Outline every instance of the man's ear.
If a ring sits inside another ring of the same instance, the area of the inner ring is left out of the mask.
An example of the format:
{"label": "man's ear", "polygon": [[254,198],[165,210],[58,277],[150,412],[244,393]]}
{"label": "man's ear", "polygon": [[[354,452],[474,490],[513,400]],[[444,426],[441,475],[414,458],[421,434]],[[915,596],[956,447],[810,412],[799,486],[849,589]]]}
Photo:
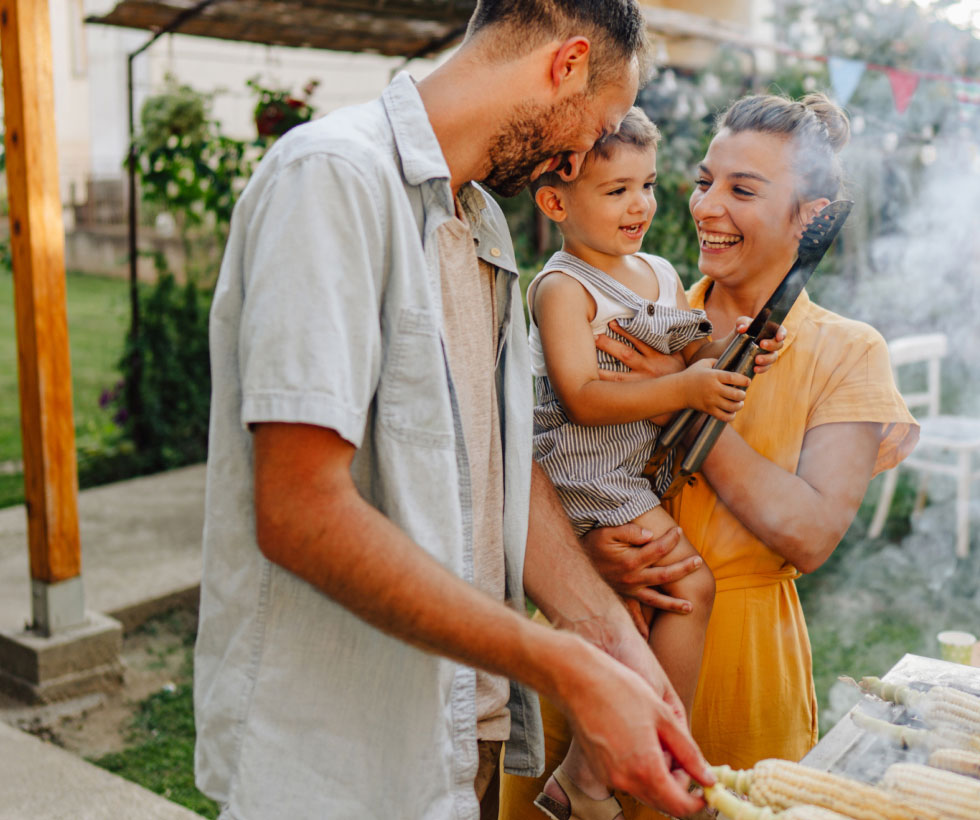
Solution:
{"label": "man's ear", "polygon": [[565,210],[562,198],[562,193],[558,188],[546,185],[541,187],[535,192],[534,199],[536,205],[548,218],[557,223],[565,220],[567,216],[567,211]]}
{"label": "man's ear", "polygon": [[558,90],[564,86],[576,92],[585,88],[588,76],[589,57],[591,52],[591,45],[589,39],[583,36],[577,36],[568,39],[560,44],[552,59],[551,72],[551,80],[554,90]]}

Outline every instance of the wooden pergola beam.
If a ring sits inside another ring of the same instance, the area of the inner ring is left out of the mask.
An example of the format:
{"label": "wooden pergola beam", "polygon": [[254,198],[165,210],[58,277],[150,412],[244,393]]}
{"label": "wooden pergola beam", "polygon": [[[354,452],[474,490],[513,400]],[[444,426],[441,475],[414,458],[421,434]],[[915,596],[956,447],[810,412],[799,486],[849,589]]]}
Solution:
{"label": "wooden pergola beam", "polygon": [[34,584],[34,624],[47,633],[82,616],[80,586],[60,613],[47,612],[48,597],[44,589],[80,577],[81,561],[77,506],[77,474],[67,322],[63,217],[59,191],[48,0],[0,0],[0,57],[2,61],[6,135],[5,139],[16,320],[23,459],[31,577]]}

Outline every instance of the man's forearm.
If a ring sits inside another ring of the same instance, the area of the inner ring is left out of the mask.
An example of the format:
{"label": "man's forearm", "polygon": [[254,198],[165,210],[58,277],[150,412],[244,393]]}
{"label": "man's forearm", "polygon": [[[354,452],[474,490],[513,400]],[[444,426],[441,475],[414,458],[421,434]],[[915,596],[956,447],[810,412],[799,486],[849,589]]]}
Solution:
{"label": "man's forearm", "polygon": [[451,573],[359,495],[350,478],[348,463],[353,448],[341,443],[339,458],[328,451],[312,457],[326,432],[292,425],[287,437],[265,430],[256,434],[256,488],[257,534],[260,548],[269,559],[321,590],[324,594],[378,628],[420,648],[524,682],[538,690],[556,697],[554,674],[564,666],[563,652],[581,660],[589,655],[588,647],[569,636],[556,636]]}
{"label": "man's forearm", "polygon": [[539,466],[535,463],[532,469],[531,504],[528,537],[524,569],[524,585],[528,595],[554,625],[575,629],[593,642],[602,645],[602,637],[595,629],[634,630],[631,620],[619,597],[597,572],[578,542],[551,482]]}

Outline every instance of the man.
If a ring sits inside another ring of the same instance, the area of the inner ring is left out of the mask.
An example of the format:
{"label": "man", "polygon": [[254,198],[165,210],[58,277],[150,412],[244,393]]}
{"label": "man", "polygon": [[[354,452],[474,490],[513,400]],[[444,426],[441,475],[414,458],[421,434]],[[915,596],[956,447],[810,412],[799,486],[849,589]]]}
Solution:
{"label": "man", "polygon": [[[507,739],[507,770],[536,775],[543,765],[537,700],[525,687],[546,693],[567,713],[598,771],[616,786],[678,814],[704,805],[686,792],[689,773],[705,784],[712,779],[690,737],[676,696],[621,604],[580,553],[548,482],[530,462],[531,391],[522,308],[511,244],[500,210],[471,181],[511,196],[546,169],[573,176],[595,139],[616,127],[636,95],[643,45],[642,22],[633,0],[486,0],[478,5],[463,45],[447,63],[416,86],[406,74],[395,79],[379,101],[338,112],[285,136],[255,172],[236,209],[211,315],[213,392],[200,630],[196,652],[197,774],[200,788],[223,804],[222,818],[476,818],[494,772],[500,741]],[[524,618],[524,589],[559,629],[547,630]]]}

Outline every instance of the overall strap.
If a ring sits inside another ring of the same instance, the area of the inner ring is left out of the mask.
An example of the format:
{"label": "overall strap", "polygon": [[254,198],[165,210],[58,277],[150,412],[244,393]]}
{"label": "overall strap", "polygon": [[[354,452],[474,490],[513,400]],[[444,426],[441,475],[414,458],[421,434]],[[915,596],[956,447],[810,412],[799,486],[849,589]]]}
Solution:
{"label": "overall strap", "polygon": [[604,295],[633,309],[639,310],[644,303],[643,299],[608,274],[573,255],[563,251],[557,251],[548,261],[541,274],[556,271],[561,271],[581,281],[590,285]]}

